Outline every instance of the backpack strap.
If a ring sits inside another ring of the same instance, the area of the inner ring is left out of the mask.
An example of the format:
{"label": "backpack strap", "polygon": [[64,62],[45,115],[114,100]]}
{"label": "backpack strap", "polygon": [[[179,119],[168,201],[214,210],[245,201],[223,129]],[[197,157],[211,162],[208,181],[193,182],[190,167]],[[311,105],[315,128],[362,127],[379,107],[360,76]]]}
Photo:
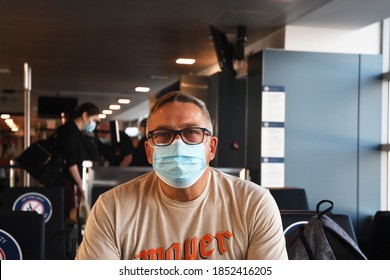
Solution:
{"label": "backpack strap", "polygon": [[[333,205],[334,205],[332,201],[328,200],[322,200],[317,204],[316,209],[317,217],[320,218],[325,214],[330,213],[333,209]],[[322,211],[320,211],[320,208],[322,204],[324,204],[325,203],[329,203],[330,205],[329,207]]]}

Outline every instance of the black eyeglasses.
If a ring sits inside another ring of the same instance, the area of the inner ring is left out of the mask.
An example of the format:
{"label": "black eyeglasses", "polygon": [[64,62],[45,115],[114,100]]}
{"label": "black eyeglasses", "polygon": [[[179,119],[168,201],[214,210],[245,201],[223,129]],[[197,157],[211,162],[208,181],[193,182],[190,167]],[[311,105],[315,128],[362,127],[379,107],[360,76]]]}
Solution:
{"label": "black eyeglasses", "polygon": [[185,144],[192,145],[196,145],[202,143],[204,139],[205,134],[210,136],[213,134],[209,130],[205,128],[195,127],[191,127],[180,130],[163,129],[159,129],[153,130],[148,133],[148,139],[152,140],[153,145],[158,146],[166,146],[171,145],[175,138],[178,133]]}

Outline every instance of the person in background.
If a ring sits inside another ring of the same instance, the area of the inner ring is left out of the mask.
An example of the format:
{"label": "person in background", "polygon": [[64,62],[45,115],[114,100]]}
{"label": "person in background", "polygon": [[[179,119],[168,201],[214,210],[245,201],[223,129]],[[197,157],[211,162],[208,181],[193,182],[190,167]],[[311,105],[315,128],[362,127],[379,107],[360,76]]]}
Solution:
{"label": "person in background", "polygon": [[94,132],[90,132],[84,131],[83,136],[84,147],[85,147],[88,156],[87,160],[89,160],[97,163],[99,160],[98,141],[97,137]]}
{"label": "person in background", "polygon": [[69,211],[76,206],[76,202],[79,203],[86,198],[82,186],[82,162],[90,158],[84,143],[84,132],[93,132],[95,129],[98,121],[100,121],[98,116],[99,110],[95,104],[87,102],[80,105],[75,111],[73,118],[58,128],[57,133],[57,146],[59,150],[65,157],[65,166],[64,171],[54,186],[65,188],[65,216],[69,216]]}
{"label": "person in background", "polygon": [[115,141],[110,129],[110,122],[102,122],[98,127],[97,135],[99,140],[98,143],[98,149],[101,162],[108,162],[109,167],[110,166],[127,167],[132,163],[134,150],[132,140],[124,131],[119,131],[119,142]]}
{"label": "person in background", "polygon": [[209,162],[215,158],[218,140],[214,133],[209,113],[204,103],[191,95],[180,92],[173,92],[158,99],[150,110],[147,126],[147,139],[145,146],[148,160],[153,166],[154,170],[108,191],[101,195],[94,205],[88,218],[82,242],[78,248],[76,259],[92,259],[161,260],[165,259],[176,260],[205,259],[217,260],[270,259],[288,259],[281,218],[278,207],[269,190],[254,183],[222,172],[209,166]]}
{"label": "person in background", "polygon": [[150,164],[147,159],[145,148],[145,143],[147,140],[146,136],[146,132],[147,118],[144,118],[139,124],[139,134],[140,140],[139,138],[138,144],[134,151],[134,159],[132,165],[137,166],[150,166]]}

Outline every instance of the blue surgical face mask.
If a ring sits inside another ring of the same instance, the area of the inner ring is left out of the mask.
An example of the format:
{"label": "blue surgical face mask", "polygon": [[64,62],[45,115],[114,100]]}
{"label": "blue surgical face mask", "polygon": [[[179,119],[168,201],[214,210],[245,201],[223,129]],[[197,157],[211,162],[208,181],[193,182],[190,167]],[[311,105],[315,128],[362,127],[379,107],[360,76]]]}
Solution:
{"label": "blue surgical face mask", "polygon": [[105,138],[99,138],[99,141],[103,144],[108,144],[109,143],[109,139],[104,137]]}
{"label": "blue surgical face mask", "polygon": [[90,123],[86,125],[85,130],[85,131],[89,132],[93,132],[95,130],[96,126],[96,122],[92,120],[91,121]]}
{"label": "blue surgical face mask", "polygon": [[194,184],[203,174],[206,168],[205,149],[203,144],[191,145],[186,144],[180,139],[175,139],[171,145],[161,147],[155,146],[153,156],[153,167],[156,173],[161,180],[172,187],[181,188],[186,188]]}

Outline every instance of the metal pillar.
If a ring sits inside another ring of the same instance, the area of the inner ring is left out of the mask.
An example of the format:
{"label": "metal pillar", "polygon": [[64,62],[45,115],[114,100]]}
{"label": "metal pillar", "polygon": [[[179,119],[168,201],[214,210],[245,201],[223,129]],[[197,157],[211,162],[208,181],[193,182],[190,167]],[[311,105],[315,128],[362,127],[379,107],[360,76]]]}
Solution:
{"label": "metal pillar", "polygon": [[[31,69],[26,62],[24,65],[24,149],[28,148],[30,145],[30,126],[31,106]],[[25,171],[24,170],[23,182],[24,186],[30,186],[30,175]]]}

